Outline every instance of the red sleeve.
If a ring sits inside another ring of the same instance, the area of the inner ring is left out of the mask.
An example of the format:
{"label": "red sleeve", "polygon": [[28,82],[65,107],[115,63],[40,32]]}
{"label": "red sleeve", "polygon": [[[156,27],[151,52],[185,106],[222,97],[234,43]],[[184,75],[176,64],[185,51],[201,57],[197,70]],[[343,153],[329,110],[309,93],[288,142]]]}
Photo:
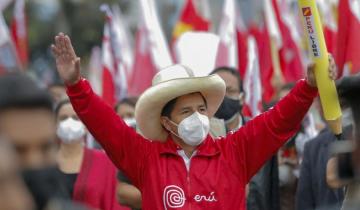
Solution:
{"label": "red sleeve", "polygon": [[79,117],[86,126],[90,132],[101,145],[114,164],[126,174],[130,178],[134,185],[141,189],[142,171],[145,165],[144,162],[150,150],[151,142],[145,139],[125,124],[121,118],[116,114],[112,107],[109,106],[95,94],[87,80],[81,79],[77,84],[67,87],[67,92],[74,109]]}
{"label": "red sleeve", "polygon": [[244,126],[236,132],[229,136],[229,138],[233,138],[234,148],[241,168],[245,169],[246,181],[248,182],[251,178],[272,155],[289,139],[299,130],[303,118],[312,104],[313,100],[317,95],[317,88],[310,87],[305,80],[300,80],[287,96],[286,96],[281,100],[272,108],[250,121]]}

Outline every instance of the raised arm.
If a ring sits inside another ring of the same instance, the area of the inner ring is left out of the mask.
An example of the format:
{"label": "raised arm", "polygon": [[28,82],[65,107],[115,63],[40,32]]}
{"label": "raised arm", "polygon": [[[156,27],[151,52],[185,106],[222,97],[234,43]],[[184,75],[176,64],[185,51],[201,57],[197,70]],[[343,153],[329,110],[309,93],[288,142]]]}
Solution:
{"label": "raised arm", "polygon": [[85,79],[81,78],[80,69],[80,59],[76,56],[69,37],[61,33],[55,37],[55,44],[51,47],[56,60],[57,69],[60,76],[64,81],[67,86],[67,93],[74,108],[79,117],[89,130],[92,135],[97,139],[116,166],[126,173],[136,186],[140,186],[141,175],[141,171],[144,165],[144,161],[150,149],[151,142],[146,140],[135,132],[132,128],[128,127],[115,112],[112,107],[109,106],[94,93],[89,83]]}
{"label": "raised arm", "polygon": [[[232,135],[233,136],[236,150],[240,163],[245,161],[245,171],[247,180],[248,182],[251,178],[268,159],[289,139],[299,130],[302,120],[310,107],[314,99],[317,95],[316,81],[314,75],[314,65],[309,65],[308,70],[307,79],[299,81],[287,96],[282,99],[272,108],[250,121],[243,127]],[[330,56],[329,76],[332,80],[336,78],[336,67],[332,58]]]}

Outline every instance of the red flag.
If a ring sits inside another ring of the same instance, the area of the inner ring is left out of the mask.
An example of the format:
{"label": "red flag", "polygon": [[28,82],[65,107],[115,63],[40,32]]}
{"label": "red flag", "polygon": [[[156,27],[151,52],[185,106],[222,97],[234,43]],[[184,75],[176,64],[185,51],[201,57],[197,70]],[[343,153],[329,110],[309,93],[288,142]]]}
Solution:
{"label": "red flag", "polygon": [[264,101],[264,102],[269,103],[272,99],[275,93],[274,88],[272,84],[272,81],[274,73],[274,69],[273,69],[271,53],[270,38],[268,34],[268,30],[267,27],[264,27],[260,28],[256,26],[252,25],[249,30],[249,33],[255,37],[257,43],[259,55],[260,74],[263,88],[262,89],[262,97]]}
{"label": "red flag", "polygon": [[333,55],[335,55],[336,51],[337,33],[337,31],[330,27],[326,25],[325,24],[323,30],[326,44],[328,52],[332,54]]}
{"label": "red flag", "polygon": [[135,50],[135,57],[132,77],[130,82],[129,91],[130,95],[139,96],[143,92],[149,87],[151,86],[153,76],[158,72],[152,60],[149,41],[147,38],[146,30],[143,25],[139,25],[138,31],[136,35]]}
{"label": "red flag", "polygon": [[282,9],[279,8],[280,4],[278,4],[277,0],[272,0],[272,6],[275,12],[276,18],[280,31],[282,39],[282,45],[279,51],[279,55],[280,63],[281,70],[286,83],[292,82],[296,82],[298,80],[303,78],[305,74],[304,67],[301,56],[300,50],[297,44],[299,40],[295,40],[293,35],[294,31],[291,30],[297,30],[291,28],[296,24],[294,19],[291,18],[287,1],[281,3]]}
{"label": "red flag", "polygon": [[160,70],[165,67],[172,65],[173,63],[170,53],[157,16],[157,12],[155,8],[155,4],[153,0],[140,0],[141,11],[142,13],[142,18],[138,30],[135,46],[135,58],[130,85],[129,87],[131,95],[139,96],[144,90],[151,86],[151,82],[154,75]]}
{"label": "red flag", "polygon": [[118,101],[126,97],[128,92],[128,77],[127,69],[130,68],[127,64],[125,57],[124,39],[121,27],[120,16],[115,17],[110,9],[108,5],[103,5],[100,9],[106,13],[106,22],[104,28],[104,34],[102,50],[103,69],[102,80],[102,95],[104,99],[109,105],[113,106]]}
{"label": "red flag", "polygon": [[333,9],[337,8],[337,6],[335,2],[331,1],[330,2],[326,0],[318,0],[317,2],[318,8],[322,18],[323,29],[326,45],[328,52],[334,55],[335,55],[336,51],[337,33],[338,28],[337,25],[337,21],[335,15],[335,10]]}
{"label": "red flag", "polygon": [[102,67],[103,71],[102,72],[102,97],[107,104],[111,106],[114,106],[117,100],[115,96],[115,83],[113,77],[116,71],[114,57],[111,47],[110,40],[110,27],[108,22],[106,22],[104,28],[104,32],[102,46]]}
{"label": "red flag", "polygon": [[238,56],[238,67],[241,78],[244,78],[248,60],[247,56],[248,48],[247,43],[248,38],[248,34],[247,29],[246,29],[242,18],[240,14],[240,13],[237,14],[236,29],[237,44]]}
{"label": "red flag", "polygon": [[25,1],[23,0],[17,0],[15,1],[13,18],[11,25],[11,31],[18,57],[21,63],[24,68],[24,70],[28,63],[28,41],[27,28],[27,24],[25,10]]}
{"label": "red flag", "polygon": [[186,0],[186,1],[182,9],[179,20],[174,29],[173,34],[173,41],[175,41],[181,34],[186,32],[189,31],[208,31],[210,26],[210,22],[200,15],[196,9],[194,4],[192,0]]}
{"label": "red flag", "polygon": [[360,72],[360,50],[359,46],[360,40],[360,4],[358,0],[340,0],[339,5],[339,19],[337,48],[336,57],[336,61],[339,67],[340,72],[339,73],[341,77],[341,75],[352,74]]}

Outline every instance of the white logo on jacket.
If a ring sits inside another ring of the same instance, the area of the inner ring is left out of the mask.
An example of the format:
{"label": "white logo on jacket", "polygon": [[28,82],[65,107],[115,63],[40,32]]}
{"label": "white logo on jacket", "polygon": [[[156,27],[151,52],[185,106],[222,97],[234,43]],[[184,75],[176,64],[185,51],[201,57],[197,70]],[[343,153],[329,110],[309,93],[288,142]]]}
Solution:
{"label": "white logo on jacket", "polygon": [[163,193],[163,198],[164,206],[165,210],[166,210],[169,208],[180,208],[184,206],[186,198],[185,197],[184,191],[179,187],[175,185],[168,185],[170,186],[166,186]]}
{"label": "white logo on jacket", "polygon": [[204,201],[209,202],[216,202],[217,200],[215,196],[215,192],[211,192],[210,195],[207,196],[203,195],[195,195],[194,198],[195,201],[198,202]]}
{"label": "white logo on jacket", "polygon": [[[169,208],[171,209],[176,208],[180,208],[184,206],[186,200],[185,195],[183,189],[178,186],[174,185],[169,185],[164,188],[163,197],[163,201],[165,210]],[[195,195],[193,199],[197,202],[203,202],[201,201],[208,202],[217,202],[216,195],[215,197],[215,192],[212,192],[208,195],[198,195],[200,194]]]}

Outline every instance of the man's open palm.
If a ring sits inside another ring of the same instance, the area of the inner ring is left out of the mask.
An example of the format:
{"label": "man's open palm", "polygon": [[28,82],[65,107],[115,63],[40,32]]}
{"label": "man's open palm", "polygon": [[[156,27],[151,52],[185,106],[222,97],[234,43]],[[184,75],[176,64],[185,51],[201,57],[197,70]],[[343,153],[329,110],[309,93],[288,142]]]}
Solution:
{"label": "man's open palm", "polygon": [[75,52],[71,43],[71,42],[70,38],[62,33],[59,33],[55,38],[55,42],[56,43],[51,46],[53,54],[54,54],[56,62],[57,70],[60,76],[66,84],[71,85],[76,83],[80,78],[80,58],[76,56]]}

